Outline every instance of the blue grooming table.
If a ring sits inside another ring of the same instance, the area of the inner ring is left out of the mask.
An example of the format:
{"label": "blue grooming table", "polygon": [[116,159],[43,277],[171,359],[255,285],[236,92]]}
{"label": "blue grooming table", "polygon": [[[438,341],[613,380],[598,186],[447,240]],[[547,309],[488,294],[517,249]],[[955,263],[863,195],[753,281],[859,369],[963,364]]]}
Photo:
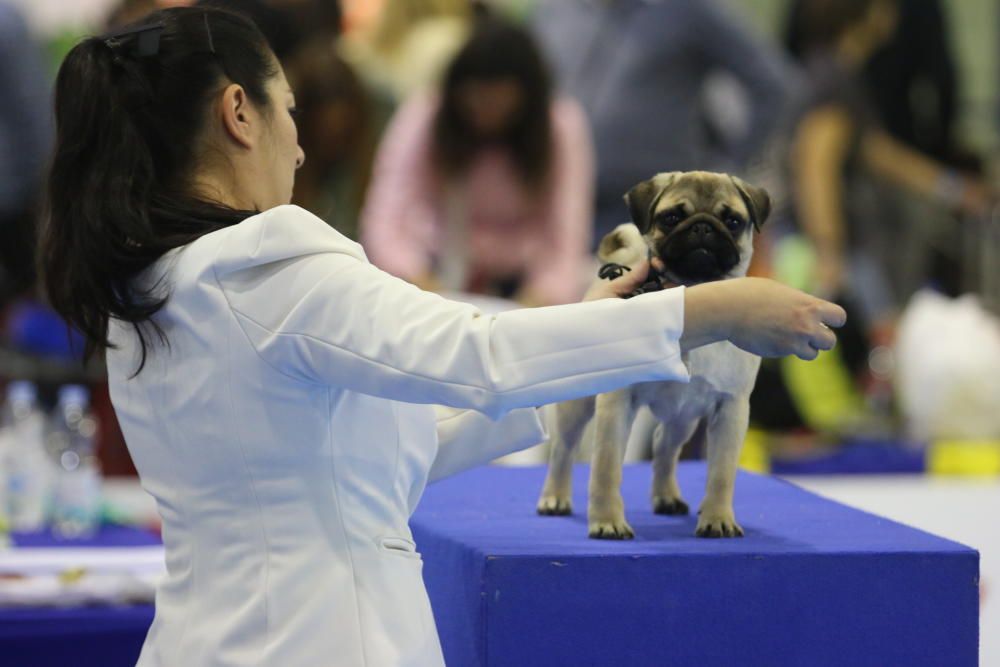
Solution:
{"label": "blue grooming table", "polygon": [[[624,468],[623,496],[636,539],[625,542],[588,540],[586,517],[587,466],[575,469],[573,517],[539,517],[534,507],[545,473],[543,468],[481,468],[430,486],[410,525],[424,560],[424,573],[447,663],[455,667],[667,666],[671,667],[838,666],[974,667],[978,661],[978,553],[968,547],[835,503],[773,478],[741,473],[737,481],[735,512],[747,536],[739,540],[694,538],[696,518],[653,515],[648,500],[651,471],[646,464]],[[704,492],[705,464],[682,463],[678,480],[689,504],[696,509]]]}

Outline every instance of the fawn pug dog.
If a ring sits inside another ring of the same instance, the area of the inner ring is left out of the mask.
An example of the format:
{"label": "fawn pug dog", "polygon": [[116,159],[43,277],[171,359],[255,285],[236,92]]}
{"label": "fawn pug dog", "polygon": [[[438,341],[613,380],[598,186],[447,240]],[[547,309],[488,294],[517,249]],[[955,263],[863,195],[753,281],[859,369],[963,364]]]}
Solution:
{"label": "fawn pug dog", "polygon": [[[696,535],[704,537],[735,537],[744,535],[731,508],[738,457],[748,426],[750,396],[761,359],[725,341],[693,349],[684,356],[691,377],[690,382],[652,382],[557,405],[548,473],[537,508],[540,515],[570,515],[572,455],[585,427],[596,412],[595,443],[589,486],[588,530],[591,538],[630,539],[634,534],[625,517],[620,488],[624,451],[636,410],[647,404],[659,422],[654,433],[652,503],[654,513],[685,516],[689,511],[677,483],[675,471],[681,449],[687,442],[707,448],[708,472],[706,494],[700,507]],[[704,172],[664,172],[631,188],[625,197],[634,224],[622,224],[603,239],[598,252],[605,278],[648,256],[651,260],[651,276],[640,291],[660,288],[668,284],[689,286],[704,282],[745,276],[752,256],[754,233],[770,214],[769,194],[729,175]]]}

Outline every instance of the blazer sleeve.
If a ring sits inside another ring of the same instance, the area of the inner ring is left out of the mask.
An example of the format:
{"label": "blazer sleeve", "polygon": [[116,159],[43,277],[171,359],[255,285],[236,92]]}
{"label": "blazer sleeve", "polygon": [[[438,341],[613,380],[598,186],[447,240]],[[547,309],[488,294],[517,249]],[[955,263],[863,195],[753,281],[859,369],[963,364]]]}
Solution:
{"label": "blazer sleeve", "polygon": [[496,420],[512,409],[534,406],[604,392],[637,382],[689,379],[678,346],[683,324],[683,292],[682,287],[625,300],[611,299],[552,307],[516,310],[488,316],[473,307],[424,291],[369,264],[359,246],[298,207],[281,207],[238,224],[221,242],[213,273],[235,321],[261,359],[279,372],[305,382],[334,386],[395,400],[478,410]]}
{"label": "blazer sleeve", "polygon": [[539,411],[535,408],[514,409],[496,421],[475,410],[461,410],[435,405],[438,442],[438,449],[429,474],[429,481],[435,481],[487,463],[502,456],[539,444],[548,438]]}

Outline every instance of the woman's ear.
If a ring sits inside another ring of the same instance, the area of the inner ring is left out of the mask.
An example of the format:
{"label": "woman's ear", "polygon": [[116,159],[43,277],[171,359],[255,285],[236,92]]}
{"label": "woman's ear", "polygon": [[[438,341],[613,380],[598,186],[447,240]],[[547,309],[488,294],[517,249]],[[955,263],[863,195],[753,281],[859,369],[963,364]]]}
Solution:
{"label": "woman's ear", "polygon": [[222,125],[226,135],[233,141],[247,149],[253,148],[256,142],[256,123],[258,116],[251,107],[250,102],[245,90],[239,84],[229,84],[223,92],[221,103],[221,115]]}

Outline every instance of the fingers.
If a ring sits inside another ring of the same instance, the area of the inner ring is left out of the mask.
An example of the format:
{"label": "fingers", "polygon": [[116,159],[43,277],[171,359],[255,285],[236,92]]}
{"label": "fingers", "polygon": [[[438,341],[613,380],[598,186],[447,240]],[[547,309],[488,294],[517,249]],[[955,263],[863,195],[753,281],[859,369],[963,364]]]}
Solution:
{"label": "fingers", "polygon": [[826,301],[822,301],[819,308],[819,315],[821,323],[833,327],[841,327],[846,323],[847,317],[846,311],[839,305]]}
{"label": "fingers", "polygon": [[836,344],[836,335],[832,330],[825,326],[819,324],[812,333],[806,336],[794,351],[794,354],[801,359],[809,361],[816,359],[821,351],[832,350]]}
{"label": "fingers", "polygon": [[814,360],[821,351],[833,349],[836,344],[836,334],[828,327],[842,327],[846,322],[847,316],[845,310],[839,305],[826,301],[821,301],[818,310],[819,323],[807,340],[807,347],[797,350],[795,355],[804,360]]}
{"label": "fingers", "polygon": [[812,336],[809,341],[809,346],[817,350],[830,350],[836,345],[836,335],[829,328],[821,327],[819,331]]}
{"label": "fingers", "polygon": [[795,352],[795,356],[803,360],[811,361],[817,358],[819,351],[809,345],[802,347]]}
{"label": "fingers", "polygon": [[631,270],[626,272],[621,276],[611,281],[608,285],[613,293],[618,296],[624,296],[629,294],[645,282],[649,271],[649,261],[643,258],[641,261],[629,267]]}
{"label": "fingers", "polygon": [[595,281],[588,290],[583,300],[588,301],[609,298],[617,298],[629,295],[646,280],[649,270],[649,262],[645,258],[628,268],[631,270],[626,271],[616,279],[609,281],[600,278]]}
{"label": "fingers", "polygon": [[615,285],[619,284],[627,284],[633,287],[640,285],[645,281],[648,275],[650,266],[648,259],[643,259],[635,264],[630,266],[630,270],[617,279],[611,282]]}
{"label": "fingers", "polygon": [[791,353],[801,359],[810,361],[816,359],[820,351],[832,349],[836,344],[836,335],[825,322],[830,322],[837,326],[842,325],[846,320],[846,313],[837,305],[827,302],[821,302],[818,310],[813,312],[812,317],[807,318],[807,323],[798,336],[798,341]]}

